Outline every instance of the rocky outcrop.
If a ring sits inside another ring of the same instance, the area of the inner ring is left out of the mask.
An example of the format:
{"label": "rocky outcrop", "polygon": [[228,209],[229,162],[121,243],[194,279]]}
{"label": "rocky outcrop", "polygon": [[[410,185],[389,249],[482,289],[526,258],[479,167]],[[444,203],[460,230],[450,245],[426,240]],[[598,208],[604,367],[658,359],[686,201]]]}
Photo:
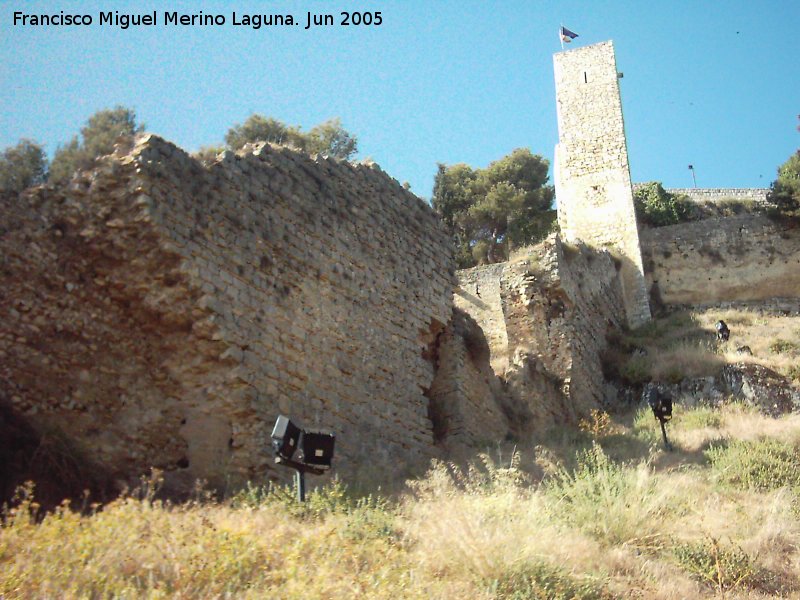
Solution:
{"label": "rocky outcrop", "polygon": [[701,378],[685,379],[676,384],[654,383],[658,390],[670,396],[675,400],[689,406],[703,405],[710,406],[719,406],[732,400],[740,401],[756,408],[765,415],[775,417],[800,411],[800,390],[792,386],[788,380],[778,373],[759,364],[741,362],[725,365],[717,376],[710,376]]}

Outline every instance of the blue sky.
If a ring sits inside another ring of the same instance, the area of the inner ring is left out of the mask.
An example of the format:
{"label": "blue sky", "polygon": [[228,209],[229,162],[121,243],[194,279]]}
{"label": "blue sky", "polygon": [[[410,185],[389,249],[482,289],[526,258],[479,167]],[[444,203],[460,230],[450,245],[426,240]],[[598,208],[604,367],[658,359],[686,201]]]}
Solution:
{"label": "blue sky", "polygon": [[[394,0],[150,1],[0,1],[0,148],[26,137],[44,143],[49,153],[70,139],[94,111],[119,104],[133,108],[149,129],[189,151],[221,141],[228,128],[256,112],[307,128],[336,115],[359,138],[360,158],[370,157],[401,182],[409,181],[417,195],[430,197],[437,161],[482,167],[521,146],[552,160],[557,133],[551,54],[560,50],[557,32],[560,22],[580,35],[571,48],[613,38],[617,52],[633,181],[661,180],[668,187],[691,187],[690,163],[694,165],[699,187],[766,187],[774,179],[776,167],[800,146],[797,116],[800,112],[800,4],[797,0],[753,2],[623,2]],[[94,16],[92,27],[24,27],[12,25],[14,10],[27,13],[80,12]],[[307,12],[338,15],[343,11],[382,11],[382,25],[304,29]],[[255,29],[230,24],[232,12],[293,14],[303,25]],[[158,11],[159,26],[122,29],[98,25],[100,10],[134,13]],[[164,26],[164,11],[226,15],[228,24],[222,27]]]}

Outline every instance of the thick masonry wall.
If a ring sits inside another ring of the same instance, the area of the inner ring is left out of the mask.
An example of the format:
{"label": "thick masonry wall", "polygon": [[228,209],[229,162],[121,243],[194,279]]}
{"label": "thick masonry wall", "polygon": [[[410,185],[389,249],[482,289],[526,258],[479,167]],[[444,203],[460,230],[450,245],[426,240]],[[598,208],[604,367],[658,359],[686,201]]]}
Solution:
{"label": "thick masonry wall", "polygon": [[650,314],[635,216],[622,109],[613,44],[609,41],[555,54],[554,61],[559,140],[556,150],[555,178],[559,225],[564,240],[572,242],[582,241],[594,248],[613,250],[622,260],[621,281],[628,323],[634,327],[649,320]]}
{"label": "thick masonry wall", "polygon": [[715,218],[689,223],[651,229],[642,229],[641,236],[648,283],[655,294],[666,304],[708,305],[722,302],[755,301],[781,297],[790,298],[800,296],[800,227],[789,221],[773,220],[763,215],[741,215],[731,217]]}
{"label": "thick masonry wall", "polygon": [[[255,388],[264,423],[271,426],[270,413],[285,412],[306,426],[336,431],[340,468],[353,471],[365,456],[371,465],[418,464],[431,456],[431,428],[425,391],[433,379],[433,365],[422,356],[430,334],[446,326],[451,312],[452,269],[449,238],[432,210],[377,169],[325,159],[315,161],[290,150],[265,145],[240,156],[229,153],[210,169],[201,188],[185,187],[199,175],[200,166],[174,146],[155,140],[138,154],[160,222],[168,229],[180,253],[191,261],[191,272],[212,300],[223,338],[234,346],[243,379]],[[266,428],[260,434],[266,443]]]}
{"label": "thick masonry wall", "polygon": [[490,350],[490,360],[492,368],[496,373],[502,373],[509,364],[508,349],[508,336],[501,301],[501,277],[507,263],[500,263],[458,271],[459,286],[456,290],[454,302],[457,307],[468,312],[476,320],[487,339]]}
{"label": "thick masonry wall", "polygon": [[279,475],[269,451],[269,435],[277,414],[285,413],[307,428],[329,430],[337,435],[335,468],[341,475],[372,474],[385,482],[420,468],[441,451],[434,443],[428,391],[435,377],[436,360],[428,351],[451,319],[454,272],[449,237],[431,208],[375,167],[337,162],[267,145],[224,156],[207,168],[173,145],[154,136],[144,136],[131,151],[105,158],[94,172],[81,175],[66,189],[40,189],[16,224],[2,238],[5,260],[3,301],[20,306],[3,319],[0,346],[4,362],[0,399],[38,423],[51,422],[75,437],[99,462],[125,477],[152,465],[165,469],[169,482],[187,486],[197,476],[220,486]]}

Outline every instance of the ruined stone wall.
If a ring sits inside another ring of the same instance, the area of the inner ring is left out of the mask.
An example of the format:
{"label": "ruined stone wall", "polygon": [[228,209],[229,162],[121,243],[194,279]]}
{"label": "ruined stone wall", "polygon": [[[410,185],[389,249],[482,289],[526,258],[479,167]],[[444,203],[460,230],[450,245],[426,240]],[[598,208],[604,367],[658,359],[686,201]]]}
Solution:
{"label": "ruined stone wall", "polygon": [[459,309],[467,311],[476,321],[487,339],[490,350],[490,360],[492,368],[496,373],[502,373],[508,365],[508,338],[501,300],[501,276],[506,266],[505,262],[458,271],[458,285],[454,298],[454,303]]}
{"label": "ruined stone wall", "polygon": [[454,278],[449,237],[430,208],[376,168],[308,156],[268,145],[235,155],[228,153],[208,169],[159,137],[146,136],[129,152],[106,158],[94,173],[84,174],[63,190],[39,190],[17,212],[15,223],[3,228],[4,303],[14,309],[1,315],[3,374],[0,398],[39,423],[52,422],[74,437],[96,458],[122,476],[156,465],[181,484],[203,476],[219,486],[276,475],[269,449],[269,434],[278,412],[287,414],[304,426],[332,431],[337,435],[336,469],[347,476],[371,469],[385,481],[422,466],[440,452],[434,444],[428,392],[436,373],[430,349],[451,318]]}
{"label": "ruined stone wall", "polygon": [[[753,202],[755,204],[761,206],[768,206],[767,196],[769,192],[769,188],[671,188],[665,190],[671,194],[685,196],[690,200],[696,202],[714,202],[737,201]],[[640,184],[632,184],[635,192]]]}
{"label": "ruined stone wall", "polygon": [[518,433],[542,431],[556,423],[573,422],[608,401],[602,371],[601,356],[606,347],[606,334],[612,329],[620,328],[625,318],[617,263],[608,252],[595,250],[584,245],[562,244],[558,238],[553,238],[520,254],[510,262],[471,269],[458,272],[460,289],[474,291],[475,282],[479,282],[479,289],[499,289],[499,294],[456,293],[455,304],[474,317],[479,324],[489,323],[494,333],[488,339],[496,372],[506,384],[508,412],[513,415],[511,426]]}
{"label": "ruined stone wall", "polygon": [[555,155],[555,179],[560,231],[567,242],[581,240],[595,248],[613,250],[622,261],[621,280],[628,323],[632,326],[640,325],[650,319],[647,291],[645,286],[639,241],[635,216],[622,110],[613,44],[609,41],[554,54],[554,63],[559,139]]}
{"label": "ruined stone wall", "polygon": [[489,346],[481,328],[466,312],[455,308],[452,320],[438,338],[435,353],[436,375],[429,392],[434,439],[450,458],[463,457],[465,450],[484,450],[505,439],[510,430],[508,418],[510,414],[509,402],[501,383],[489,364]]}
{"label": "ruined stone wall", "polygon": [[763,215],[740,215],[643,230],[641,236],[648,282],[654,294],[666,304],[706,305],[734,301],[752,301],[783,297],[790,298],[800,296],[800,227],[789,221],[772,220]]}

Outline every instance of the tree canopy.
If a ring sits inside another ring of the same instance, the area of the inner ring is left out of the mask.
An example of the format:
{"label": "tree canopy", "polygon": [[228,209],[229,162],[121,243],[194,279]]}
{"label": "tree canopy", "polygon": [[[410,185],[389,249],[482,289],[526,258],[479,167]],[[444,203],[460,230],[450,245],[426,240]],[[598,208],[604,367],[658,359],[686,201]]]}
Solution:
{"label": "tree canopy", "polygon": [[282,144],[312,153],[318,153],[345,160],[350,159],[357,151],[357,138],[342,128],[340,118],[334,118],[317,125],[307,132],[303,132],[299,126],[289,126],[276,119],[253,113],[243,124],[237,124],[228,130],[225,136],[225,142],[230,149],[238,150],[248,143],[263,141]]}
{"label": "tree canopy", "polygon": [[667,192],[660,182],[654,181],[639,185],[634,193],[634,206],[637,219],[642,223],[655,227],[665,226],[687,221],[691,219],[691,204],[685,196],[678,195]]}
{"label": "tree canopy", "polygon": [[552,186],[547,186],[549,162],[538,155],[534,155],[527,149],[518,149],[483,169],[474,169],[465,164],[447,165],[439,164],[433,190],[432,204],[451,231],[457,247],[457,260],[460,268],[506,260],[511,249],[538,242],[552,229],[555,214],[551,207],[554,195]]}
{"label": "tree canopy", "polygon": [[798,150],[784,163],[778,169],[777,174],[777,178],[771,185],[769,196],[770,200],[775,203],[778,209],[781,213],[800,216],[800,150]]}
{"label": "tree canopy", "polygon": [[92,115],[80,132],[80,139],[76,135],[65,145],[57,149],[50,167],[49,180],[56,182],[67,181],[76,170],[90,168],[93,164],[96,158],[113,152],[115,142],[122,136],[131,136],[144,130],[144,124],[136,124],[136,116],[133,110],[120,106],[110,109],[101,110]]}
{"label": "tree canopy", "polygon": [[18,193],[30,186],[41,183],[46,179],[48,162],[43,148],[33,140],[23,139],[17,145],[5,149],[0,156],[0,192],[9,192]]}

